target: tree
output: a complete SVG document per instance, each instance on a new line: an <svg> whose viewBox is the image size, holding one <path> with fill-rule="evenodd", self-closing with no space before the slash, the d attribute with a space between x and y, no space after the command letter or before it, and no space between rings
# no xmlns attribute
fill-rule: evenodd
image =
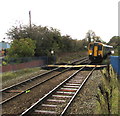
<svg viewBox="0 0 120 116"><path fill-rule="evenodd" d="M89 44L91 41L98 42L105 42L99 37L101 36L96 36L95 32L91 30L89 30L86 34L85 40L86 39L88 39Z"/></svg>
<svg viewBox="0 0 120 116"><path fill-rule="evenodd" d="M114 46L115 49L117 46L120 46L120 37L118 36L113 36L108 43L109 44L113 46Z"/></svg>
<svg viewBox="0 0 120 116"><path fill-rule="evenodd" d="M113 36L108 43L108 44L112 45L117 52L117 56L118 54L120 57L120 37L118 36Z"/></svg>
<svg viewBox="0 0 120 116"><path fill-rule="evenodd" d="M15 58L26 57L30 57L34 56L35 52L34 49L35 51L35 41L33 41L33 40L29 38L24 38L26 39L13 40L13 41L10 48L8 50L8 56L11 58Z"/></svg>
<svg viewBox="0 0 120 116"><path fill-rule="evenodd" d="M31 29L29 26L23 26L19 25L21 26L15 27L14 26L8 31L7 35L13 40L17 40L15 39L19 40L21 38L31 38L31 39L36 41L36 42L35 56L39 56L48 55L48 57L51 53L51 50L53 50L57 53L59 51L61 43L61 35L59 31L59 30L52 28L45 27L33 25L32 25Z"/></svg>
<svg viewBox="0 0 120 116"><path fill-rule="evenodd" d="M86 33L86 37L84 38L88 39L89 44L96 35L94 34L96 33L91 30L90 30Z"/></svg>
<svg viewBox="0 0 120 116"><path fill-rule="evenodd" d="M59 30L51 27L52 28L49 28L45 26L45 27L33 25L31 27L26 25L25 26L19 25L21 26L14 26L8 31L7 35L13 40L20 40L21 38L25 39L23 38L31 38L31 39L36 41L35 46L36 46L35 51L35 56L51 56L51 51L54 51L55 55L59 54L57 53L66 52L73 52L78 51L82 48L83 49L86 44L86 40L80 41L71 39L73 38L68 35L62 36L61 35L61 34Z"/></svg>

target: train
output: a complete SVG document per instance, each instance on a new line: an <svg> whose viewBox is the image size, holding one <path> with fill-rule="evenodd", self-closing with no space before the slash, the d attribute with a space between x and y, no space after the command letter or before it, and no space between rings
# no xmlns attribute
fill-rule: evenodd
<svg viewBox="0 0 120 116"><path fill-rule="evenodd" d="M93 62L98 62L96 63L101 62L104 60L102 59L106 59L108 55L110 55L114 53L113 48L113 46L102 44L104 43L98 42L90 42L88 45L88 52L89 60Z"/></svg>

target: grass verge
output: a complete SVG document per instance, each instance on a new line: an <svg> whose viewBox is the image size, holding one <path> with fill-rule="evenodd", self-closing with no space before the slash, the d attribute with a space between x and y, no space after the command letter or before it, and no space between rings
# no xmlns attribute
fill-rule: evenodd
<svg viewBox="0 0 120 116"><path fill-rule="evenodd" d="M120 103L119 97L120 93L119 88L119 82L117 76L114 71L111 65L109 68L109 71L108 69L104 69L101 71L103 76L102 78L102 82L99 86L98 92L96 97L97 99L97 107L96 114L119 114L119 101Z"/></svg>
<svg viewBox="0 0 120 116"><path fill-rule="evenodd" d="M2 80L2 85L3 89L5 87L11 86L11 85L19 82L29 78L33 76L37 75L41 73L42 73L46 72L43 70L42 71L40 67L36 67L34 68L28 68L20 70L13 72L7 72L0 74L0 80Z"/></svg>
<svg viewBox="0 0 120 116"><path fill-rule="evenodd" d="M57 57L57 61L55 62L60 63L70 63L70 61L81 58L82 57L87 56L87 51L85 50L77 52L65 53L59 54Z"/></svg>
<svg viewBox="0 0 120 116"><path fill-rule="evenodd" d="M24 69L14 72L6 72L0 75L3 75L1 76L2 78L2 82L13 79L14 77L14 79L25 74L29 74L35 72L35 71L39 71L41 69L38 67L36 68L28 68Z"/></svg>

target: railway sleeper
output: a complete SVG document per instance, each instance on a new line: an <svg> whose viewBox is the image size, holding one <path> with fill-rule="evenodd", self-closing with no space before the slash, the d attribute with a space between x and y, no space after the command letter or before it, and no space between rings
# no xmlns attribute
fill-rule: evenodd
<svg viewBox="0 0 120 116"><path fill-rule="evenodd" d="M35 110L35 113L39 113L52 114L57 114L57 112L53 111L41 110Z"/></svg>
<svg viewBox="0 0 120 116"><path fill-rule="evenodd" d="M64 98L71 98L72 96L60 95L52 95L53 97Z"/></svg>
<svg viewBox="0 0 120 116"><path fill-rule="evenodd" d="M57 91L57 93L62 94L72 95L76 93L74 92L69 92L61 91Z"/></svg>

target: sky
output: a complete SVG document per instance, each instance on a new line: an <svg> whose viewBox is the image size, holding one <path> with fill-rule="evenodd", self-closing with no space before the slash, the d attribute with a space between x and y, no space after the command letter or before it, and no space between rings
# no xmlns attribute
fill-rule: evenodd
<svg viewBox="0 0 120 116"><path fill-rule="evenodd" d="M20 24L27 25L29 24L29 11L31 11L31 18L32 24L51 27L58 29L61 33L63 35L69 35L74 39L84 39L88 30L90 30L94 31L96 35L101 37L101 39L107 42L114 36L118 36L118 4L119 0L3 0L1 1L0 12L1 16L0 21L0 28L1 26L0 33L0 41L2 41L4 37L5 39L6 37L5 41L7 41L7 37L5 33L7 33L10 28L12 28L12 26L16 26Z"/></svg>

